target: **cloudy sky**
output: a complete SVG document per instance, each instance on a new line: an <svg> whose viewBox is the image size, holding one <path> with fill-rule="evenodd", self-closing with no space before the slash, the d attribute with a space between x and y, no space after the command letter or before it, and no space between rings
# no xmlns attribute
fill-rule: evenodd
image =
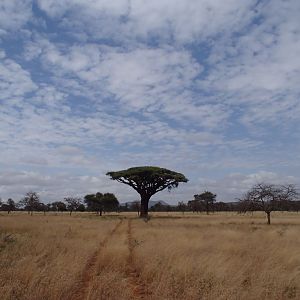
<svg viewBox="0 0 300 300"><path fill-rule="evenodd" d="M300 183L300 17L300 0L151 0L0 0L0 197L4 200L11 196L18 201L29 189L39 192L44 202L95 192L114 192L121 202L138 199L138 195L127 186L112 181L105 177L105 172L141 165L157 165L184 173L190 181L172 192L162 192L153 198L175 203L180 200L192 199L193 195L207 189L217 192L219 200L230 201L239 196L253 184L261 180L277 183Z"/></svg>

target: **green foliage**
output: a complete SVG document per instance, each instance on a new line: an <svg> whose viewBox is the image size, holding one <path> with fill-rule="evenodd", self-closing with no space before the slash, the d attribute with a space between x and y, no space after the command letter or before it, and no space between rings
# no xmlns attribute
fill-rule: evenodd
<svg viewBox="0 0 300 300"><path fill-rule="evenodd" d="M212 194L214 193L207 191L202 192L204 193L194 195L194 201L190 202L193 206L194 209L195 207L197 212L199 208L204 207L206 211L207 214L209 214L209 210L210 211L214 210L214 204L216 200L216 194Z"/></svg>
<svg viewBox="0 0 300 300"><path fill-rule="evenodd" d="M105 211L112 211L117 210L119 206L119 202L116 197L113 193L104 193L104 194L97 192L99 193L93 194L85 195L84 200L87 206L87 210L92 211L96 211L100 212Z"/></svg>
<svg viewBox="0 0 300 300"><path fill-rule="evenodd" d="M171 189L177 187L180 182L188 182L188 180L183 174L179 173L163 168L151 166L144 166L140 167L135 167L124 170L113 172L108 172L106 175L111 177L112 180L116 180L122 183L128 184L140 193L144 193L151 196L157 192L162 190L166 188Z"/></svg>
<svg viewBox="0 0 300 300"><path fill-rule="evenodd" d="M67 204L67 208L70 212L75 211L79 208L82 203L82 202L81 198L73 197L68 197L64 198L64 199Z"/></svg>
<svg viewBox="0 0 300 300"><path fill-rule="evenodd" d="M103 207L105 211L113 211L118 209L119 203L119 202L116 197L113 193L105 193L102 198L101 200Z"/></svg>
<svg viewBox="0 0 300 300"><path fill-rule="evenodd" d="M49 210L54 211L66 211L67 209L66 204L61 201L56 201L52 203L50 203L48 204Z"/></svg>
<svg viewBox="0 0 300 300"><path fill-rule="evenodd" d="M169 190L178 187L180 182L188 182L188 180L183 174L179 173L163 168L151 166L143 166L139 167L135 167L124 170L113 172L109 172L105 175L110 176L111 179L128 185L135 189L139 193L141 197L141 217L148 217L148 204L150 199L152 195L167 188Z"/></svg>
<svg viewBox="0 0 300 300"><path fill-rule="evenodd" d="M111 179L117 179L122 177L127 178L139 180L141 178L155 178L159 177L165 179L174 179L178 181L179 182L187 182L188 180L183 174L179 173L163 168L151 166L142 166L140 167L135 167L124 170L113 172L109 172L105 175L111 176Z"/></svg>

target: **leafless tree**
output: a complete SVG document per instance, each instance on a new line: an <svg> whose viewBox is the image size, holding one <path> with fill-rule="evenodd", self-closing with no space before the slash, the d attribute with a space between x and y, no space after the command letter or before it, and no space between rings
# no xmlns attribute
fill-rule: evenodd
<svg viewBox="0 0 300 300"><path fill-rule="evenodd" d="M25 207L23 208L29 212L27 213L32 215L34 210L37 211L40 205L40 199L39 195L35 192L31 191L29 191L25 196L24 198L20 200L19 205L21 207Z"/></svg>
<svg viewBox="0 0 300 300"><path fill-rule="evenodd" d="M284 203L295 200L298 194L296 189L294 185L290 184L286 185L278 185L262 183L258 183L251 188L244 196L241 200L241 206L244 212L248 211L261 210L265 212L267 216L267 223L269 224L271 223L270 216L272 211L281 207Z"/></svg>

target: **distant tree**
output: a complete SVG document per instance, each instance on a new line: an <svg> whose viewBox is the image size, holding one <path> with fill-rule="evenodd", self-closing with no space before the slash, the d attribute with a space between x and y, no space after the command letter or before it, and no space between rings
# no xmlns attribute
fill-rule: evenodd
<svg viewBox="0 0 300 300"><path fill-rule="evenodd" d="M197 212L197 213L202 211L204 210L204 206L203 202L198 199L196 200L192 200L188 201L187 206L187 208L193 212Z"/></svg>
<svg viewBox="0 0 300 300"><path fill-rule="evenodd" d="M140 215L140 211L141 207L140 205L140 201L133 201L130 206L130 210L136 211L138 216Z"/></svg>
<svg viewBox="0 0 300 300"><path fill-rule="evenodd" d="M52 211L60 212L67 211L67 208L65 203L61 201L56 201L54 202L53 202L49 204L51 212Z"/></svg>
<svg viewBox="0 0 300 300"><path fill-rule="evenodd" d="M267 216L267 223L269 224L271 223L270 216L272 211L280 209L281 206L291 201L295 200L297 196L297 192L295 186L291 184L287 185L277 185L262 183L258 183L251 188L244 196L241 200L241 203L244 203L244 211L251 210L249 209L261 210L265 212Z"/></svg>
<svg viewBox="0 0 300 300"><path fill-rule="evenodd" d="M97 212L100 216L102 216L103 208L103 203L101 202L103 195L103 194L99 192L95 194L89 194L84 197L84 201L86 204L88 212L89 211L93 211Z"/></svg>
<svg viewBox="0 0 300 300"><path fill-rule="evenodd" d="M141 210L140 217L144 218L148 218L148 207L149 201L152 196L158 192L163 190L167 188L169 190L178 186L180 182L187 182L188 180L183 174L172 171L164 168L148 166L143 166L141 167L136 167L114 172L108 172L106 175L112 179L130 186L134 189L140 194L141 200Z"/></svg>
<svg viewBox="0 0 300 300"><path fill-rule="evenodd" d="M166 204L163 203L159 201L160 202L155 203L150 209L151 211L160 212L167 212L172 211L172 207L170 205Z"/></svg>
<svg viewBox="0 0 300 300"><path fill-rule="evenodd" d="M85 207L83 203L81 203L76 210L76 211L83 212L85 211Z"/></svg>
<svg viewBox="0 0 300 300"><path fill-rule="evenodd" d="M7 200L8 214L12 211L15 211L16 209L16 205L14 200L10 198Z"/></svg>
<svg viewBox="0 0 300 300"><path fill-rule="evenodd" d="M39 195L35 192L31 191L29 191L25 196L19 203L21 207L22 207L26 210L32 215L33 213L33 211L37 211L39 209L40 205L40 199Z"/></svg>
<svg viewBox="0 0 300 300"><path fill-rule="evenodd" d="M152 211L156 212L160 212L165 210L165 206L160 202L158 202L154 204L150 209Z"/></svg>
<svg viewBox="0 0 300 300"><path fill-rule="evenodd" d="M218 211L228 211L229 209L229 205L227 203L220 201L222 202L216 202L215 205L215 210Z"/></svg>
<svg viewBox="0 0 300 300"><path fill-rule="evenodd" d="M45 204L40 202L37 206L36 209L37 211L41 211L45 214L43 215L46 215L46 212L50 210L49 209L48 205Z"/></svg>
<svg viewBox="0 0 300 300"><path fill-rule="evenodd" d="M186 210L187 212L187 206L182 200L180 203L179 201L177 207L178 211L181 211L183 215Z"/></svg>
<svg viewBox="0 0 300 300"><path fill-rule="evenodd" d="M194 195L195 201L197 201L202 202L205 208L207 215L208 215L211 210L212 212L214 208L214 204L216 200L216 194L214 194L208 191L204 191L203 193Z"/></svg>
<svg viewBox="0 0 300 300"><path fill-rule="evenodd" d="M8 214L10 214L10 212L16 210L16 205L14 201L10 198L9 198L6 203L2 203L2 206L0 203L0 208L1 206L0 210L5 211L7 211Z"/></svg>
<svg viewBox="0 0 300 300"><path fill-rule="evenodd" d="M300 210L300 201L292 201L291 204L291 210L296 211L298 213Z"/></svg>
<svg viewBox="0 0 300 300"><path fill-rule="evenodd" d="M3 211L7 211L8 214L10 214L10 212L16 210L16 203L10 198L9 198L6 203L2 203L1 210Z"/></svg>
<svg viewBox="0 0 300 300"><path fill-rule="evenodd" d="M119 207L119 202L116 196L112 193L104 193L101 200L102 205L103 209L105 212L112 211L117 211Z"/></svg>
<svg viewBox="0 0 300 300"><path fill-rule="evenodd" d="M65 198L64 199L64 200L67 204L67 208L70 213L70 217L72 213L72 212L77 210L80 206L82 203L82 202L81 198L75 197L67 197Z"/></svg>
<svg viewBox="0 0 300 300"><path fill-rule="evenodd" d="M96 211L101 217L103 212L108 211L117 211L119 207L119 202L114 194L110 193L106 193L102 194L103 193L97 192L99 193L86 195L84 198L84 202L85 202L87 206L87 210L92 211Z"/></svg>

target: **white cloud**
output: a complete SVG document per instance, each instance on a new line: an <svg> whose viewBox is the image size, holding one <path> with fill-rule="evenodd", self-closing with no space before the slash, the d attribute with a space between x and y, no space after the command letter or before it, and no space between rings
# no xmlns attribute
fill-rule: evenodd
<svg viewBox="0 0 300 300"><path fill-rule="evenodd" d="M155 164L181 171L191 179L190 183L171 194L172 201L186 199L203 186L202 181L196 182L195 178L206 177L219 194L223 194L230 200L256 178L268 178L275 181L289 170L295 174L299 159L299 131L290 129L300 120L299 88L300 68L299 0L248 1L228 0L175 1L167 0L144 1L40 0L35 2L50 19L36 9L31 11L32 1L4 1L0 6L0 33L3 51L0 51L0 162L2 170L3 195L20 195L31 188L41 191L46 199L58 198L67 193L78 193L112 188L127 199L138 198L128 189L103 178L106 171L125 168L135 165ZM10 182L20 182L16 193ZM167 192L161 196L169 200ZM5 34L15 30L13 35Z"/></svg>
<svg viewBox="0 0 300 300"><path fill-rule="evenodd" d="M9 99L13 99L15 98L24 96L25 94L33 91L37 88L36 84L32 81L30 73L22 68L19 64L12 60L6 57L5 52L3 51L1 52L0 71L0 84L1 100Z"/></svg>
<svg viewBox="0 0 300 300"><path fill-rule="evenodd" d="M261 123L282 122L282 119L299 118L300 104L298 100L300 93L299 82L300 72L300 47L299 20L300 6L298 1L281 1L267 1L259 10L260 19L245 32L229 39L226 37L220 40L212 50L209 61L212 66L212 70L205 81L199 82L201 87L223 94L222 100L233 105L242 105L246 107L246 112L242 119L245 124L263 122Z"/></svg>
<svg viewBox="0 0 300 300"><path fill-rule="evenodd" d="M32 52L40 54L45 69L50 70L55 74L58 84L65 82L64 78L71 76L76 78L68 88L70 93L81 90L80 95L89 95L89 99L101 104L108 95L123 112L134 111L141 112L146 116L159 112L164 114L169 118L183 121L189 119L194 120L195 124L207 128L216 128L221 123L225 124L230 114L229 109L222 105L205 103L193 90L194 86L193 80L202 73L203 68L191 55L188 51L175 49L171 47L153 48L139 47L133 50L127 50L109 47L105 47L94 44L87 44L80 46L74 46L67 49L57 47L45 39L26 45L30 49L36 49ZM88 86L89 91L85 90Z"/></svg>
<svg viewBox="0 0 300 300"><path fill-rule="evenodd" d="M248 191L253 185L263 182L269 184L300 184L300 178L292 176L285 176L282 174L266 171L259 171L256 173L245 174L235 173L229 174L226 176L216 180L209 180L202 177L199 181L199 185L203 186L202 190L210 190L218 194L218 201L236 201L237 199L242 197L244 193Z"/></svg>
<svg viewBox="0 0 300 300"><path fill-rule="evenodd" d="M62 24L68 27L74 26L93 35L93 38L124 38L128 39L139 38L157 37L161 40L169 40L173 38L178 42L192 42L196 39L200 38L204 39L210 36L218 34L221 32L234 31L237 26L246 25L254 15L254 11L252 11L253 1L246 1L230 0L225 2L220 0L182 1L158 0L152 1L146 1L134 0L128 1L124 0L110 1L103 0L91 1L78 0L74 1L66 0L62 1L52 0L39 0L38 2L41 9L45 11L48 15L54 18L60 18L64 16Z"/></svg>
<svg viewBox="0 0 300 300"><path fill-rule="evenodd" d="M11 30L15 31L22 27L32 16L31 8L32 2L31 0L1 0L0 9L0 31L3 30L6 34L7 30Z"/></svg>

